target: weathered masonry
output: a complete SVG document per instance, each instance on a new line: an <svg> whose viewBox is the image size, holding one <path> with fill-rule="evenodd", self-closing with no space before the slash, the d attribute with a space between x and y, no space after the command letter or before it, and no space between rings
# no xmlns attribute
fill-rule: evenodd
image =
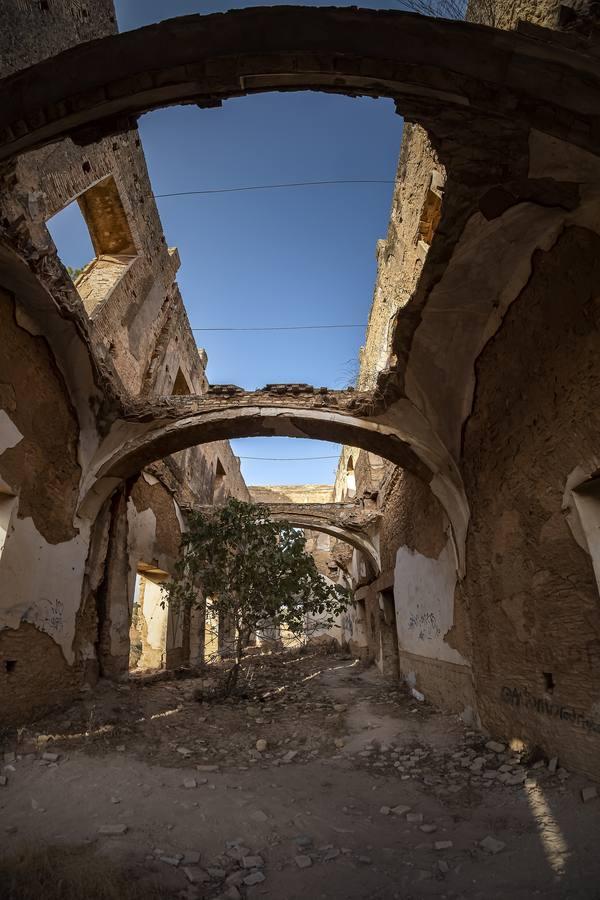
<svg viewBox="0 0 600 900"><path fill-rule="evenodd" d="M123 403L206 391L206 355L196 347L175 278L179 263L177 251L166 246L136 129L130 129L82 149L68 139L20 157L14 166L2 172L2 235L0 287L1 349L0 362L0 687L3 723L24 721L51 705L65 704L84 681L93 683L99 674L119 677L130 669L179 664L202 655L203 622L178 620L160 607L160 587L178 556L183 504L248 496L236 459L225 442L187 449L139 469L110 493L92 518L78 514L80 482L100 438ZM44 13L37 4L13 5L2 35L2 76L83 40L115 32L113 3L99 2L82 18L80 4L63 2ZM96 254L73 284L60 262L45 223L72 201L79 205ZM44 42L35 38L44 28Z"/></svg>
<svg viewBox="0 0 600 900"><path fill-rule="evenodd" d="M345 443L332 503L365 503L368 546L337 555L337 575L353 586L356 601L343 633L355 648L438 703L497 735L538 745L572 767L600 776L599 452L600 200L600 80L590 4L572 4L571 31L559 30L558 3L537 3L535 26L502 14L495 29L474 23L438 21L392 11L277 6L181 19L116 36L107 0L84 23L64 0L42 51L32 43L7 52L0 90L0 157L3 161L0 269L3 352L0 362L0 647L6 715L14 719L70 697L84 679L127 671L133 642L138 661L163 654L166 664L199 657L202 637L199 622L156 622L154 589L173 564L183 508L247 493L227 439L270 434L336 439ZM229 386L209 388L175 281L177 254L165 247L134 125L137 114L170 103L209 105L271 89L307 89L391 97L406 120L388 236L378 247L378 276L357 391L334 392L303 385L273 385L251 394ZM73 285L44 227L51 214L76 198L90 229L96 256ZM14 28L28 34L38 10L15 12ZM298 524L325 525L315 508Z"/></svg>

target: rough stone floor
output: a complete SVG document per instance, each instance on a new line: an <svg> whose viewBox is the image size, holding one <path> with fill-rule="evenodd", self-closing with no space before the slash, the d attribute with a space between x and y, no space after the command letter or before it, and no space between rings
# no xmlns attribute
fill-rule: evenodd
<svg viewBox="0 0 600 900"><path fill-rule="evenodd" d="M274 900L426 898L600 898L600 802L589 781L516 754L465 728L459 720L412 699L402 686L385 683L374 668L365 669L349 657L310 653L298 657L286 653L255 658L248 669L245 700L217 706L193 698L208 685L201 678L108 685L87 693L65 714L38 722L36 727L5 737L0 802L0 875L24 846L80 847L123 868L138 885L159 886L161 898L270 898Z"/></svg>

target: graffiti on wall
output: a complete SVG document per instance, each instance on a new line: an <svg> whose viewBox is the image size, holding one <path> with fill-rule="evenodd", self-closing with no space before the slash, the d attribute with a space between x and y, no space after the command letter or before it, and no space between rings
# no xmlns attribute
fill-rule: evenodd
<svg viewBox="0 0 600 900"><path fill-rule="evenodd" d="M504 685L501 690L501 699L510 706L517 707L523 710L531 711L567 722L590 733L600 734L600 723L593 720L584 712L573 707L560 705L546 699L534 697L527 689L510 688Z"/></svg>
<svg viewBox="0 0 600 900"><path fill-rule="evenodd" d="M442 634L435 614L431 612L417 614L412 613L408 621L408 629L412 631L416 631L418 639L422 641L429 640L433 640L437 638Z"/></svg>

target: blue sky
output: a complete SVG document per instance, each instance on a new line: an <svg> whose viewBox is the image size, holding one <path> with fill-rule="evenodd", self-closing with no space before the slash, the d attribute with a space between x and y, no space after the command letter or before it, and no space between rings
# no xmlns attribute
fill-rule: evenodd
<svg viewBox="0 0 600 900"><path fill-rule="evenodd" d="M337 324L364 326L350 329L261 332L195 332L197 343L208 351L208 379L214 383L234 383L250 389L272 382L305 382L339 388L352 381L370 307L375 277L375 245L386 233L392 194L392 184L340 185L157 199L158 206L168 243L178 247L181 261L178 280L193 329L207 328ZM221 109L171 108L144 115L138 124L155 194L300 181L339 179L394 179L403 125L390 101L352 98L316 93L273 93L226 101ZM212 4L180 0L116 0L120 30L141 26L171 16L255 5L251 2ZM242 462L249 483L331 482L335 459L301 462ZM292 439L251 439L233 442L238 455L283 457L328 455L336 452L331 445ZM77 267L93 256L89 242L77 237L77 210L67 210L51 228L64 262ZM363 6L387 5L364 1Z"/></svg>

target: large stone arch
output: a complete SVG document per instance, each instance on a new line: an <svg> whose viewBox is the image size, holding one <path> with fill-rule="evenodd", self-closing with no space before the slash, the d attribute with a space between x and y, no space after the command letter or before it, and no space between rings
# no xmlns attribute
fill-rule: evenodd
<svg viewBox="0 0 600 900"><path fill-rule="evenodd" d="M116 487L154 461L191 446L232 438L263 436L282 436L331 440L365 449L408 469L428 483L446 510L453 531L459 571L465 566L462 553L468 520L468 507L457 466L419 411L408 402L398 401L390 412L375 412L371 395L331 391L320 393L308 388L303 392L274 393L267 390L220 395L216 390L200 397L182 397L180 402L166 401L138 408L135 414L115 421L82 480L80 514L92 517Z"/></svg>
<svg viewBox="0 0 600 900"><path fill-rule="evenodd" d="M238 10L220 14L184 17L82 44L4 79L0 109L0 160L71 135L84 142L129 126L139 113L176 103L219 104L223 99L268 90L319 90L355 95L386 96L395 99L401 112L417 122L422 111L454 114L457 130L461 121L472 117L501 118L512 127L525 131L532 127L592 149L597 143L600 77L595 56L578 53L554 39L541 41L513 32L500 31L469 23L436 19L396 11L283 6Z"/></svg>

